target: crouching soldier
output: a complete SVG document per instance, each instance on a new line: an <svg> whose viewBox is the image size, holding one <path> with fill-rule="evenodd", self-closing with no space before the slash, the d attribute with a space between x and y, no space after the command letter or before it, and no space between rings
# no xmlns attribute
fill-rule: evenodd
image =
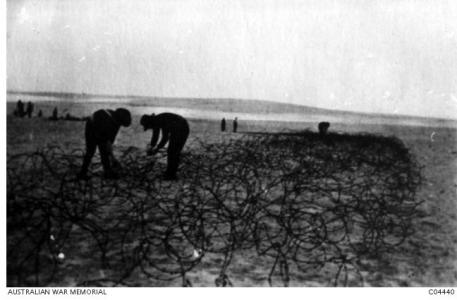
<svg viewBox="0 0 457 300"><path fill-rule="evenodd" d="M163 113L156 115L143 115L140 122L145 131L151 128L153 132L150 147L147 153L149 155L155 154L169 142L167 153L167 169L164 175L164 180L176 180L177 178L176 174L177 172L180 160L180 155L183 148L189 135L189 125L184 117L171 113ZM159 136L160 129L162 132L162 139L155 149Z"/></svg>
<svg viewBox="0 0 457 300"><path fill-rule="evenodd" d="M118 174L113 170L113 166L118 168L119 164L113 155L112 146L119 130L121 126L128 127L131 123L131 116L129 111L123 108L119 108L114 111L109 109L96 111L86 122L85 130L86 150L81 170L77 177L80 179L87 179L87 171L97 147L98 147L100 154L105 176L107 178L115 179L118 178Z"/></svg>

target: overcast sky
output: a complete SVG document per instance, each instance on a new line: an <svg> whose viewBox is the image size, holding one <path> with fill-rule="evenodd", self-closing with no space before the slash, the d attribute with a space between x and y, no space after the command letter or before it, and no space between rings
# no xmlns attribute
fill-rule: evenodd
<svg viewBox="0 0 457 300"><path fill-rule="evenodd" d="M377 1L373 0L343 1L330 1L206 0L146 0L142 1L88 0L16 0L7 2L7 90L52 91L182 97L197 97L252 98L348 110L457 118L457 0Z"/></svg>

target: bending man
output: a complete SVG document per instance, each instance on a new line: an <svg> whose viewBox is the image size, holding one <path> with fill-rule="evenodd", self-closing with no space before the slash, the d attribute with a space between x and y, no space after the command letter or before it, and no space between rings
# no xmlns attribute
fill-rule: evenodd
<svg viewBox="0 0 457 300"><path fill-rule="evenodd" d="M169 140L169 145L167 151L167 169L164 175L164 180L176 180L177 178L176 174L177 172L180 160L180 155L183 148L189 135L189 126L187 121L181 116L171 113L163 113L156 115L143 115L140 122L145 131L149 129L153 129L153 133L151 141L150 148L147 153L148 155L152 155L156 153L165 146ZM155 149L159 136L160 129L162 132L162 139Z"/></svg>
<svg viewBox="0 0 457 300"><path fill-rule="evenodd" d="M112 150L112 146L119 130L121 126L128 127L131 123L131 116L129 110L122 108L120 108L114 111L109 109L96 111L86 122L85 130L86 150L81 170L77 177L80 179L87 179L87 170L98 146L102 163L104 169L105 177L114 179L118 178L118 174L113 170L112 166L119 166L119 164L114 157Z"/></svg>

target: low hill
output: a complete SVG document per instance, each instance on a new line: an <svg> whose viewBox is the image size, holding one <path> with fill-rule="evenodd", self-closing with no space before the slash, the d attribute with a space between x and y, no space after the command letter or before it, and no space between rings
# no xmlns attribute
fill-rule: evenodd
<svg viewBox="0 0 457 300"><path fill-rule="evenodd" d="M408 123L428 123L430 122L444 126L456 126L456 120L402 115L395 115L371 113L366 113L318 108L309 106L254 99L214 98L196 98L174 97L155 97L131 95L122 95L74 93L52 92L9 91L8 91L9 95L20 95L47 98L57 98L60 100L65 100L78 102L82 101L101 102L113 101L114 102L125 102L132 106L169 107L174 107L213 111L237 113L268 114L290 114L319 115L332 116L338 118L356 118L362 120L378 120L382 123L395 123L401 120Z"/></svg>

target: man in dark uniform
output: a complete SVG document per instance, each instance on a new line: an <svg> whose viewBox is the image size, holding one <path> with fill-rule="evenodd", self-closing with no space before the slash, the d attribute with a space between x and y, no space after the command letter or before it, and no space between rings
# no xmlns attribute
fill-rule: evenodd
<svg viewBox="0 0 457 300"><path fill-rule="evenodd" d="M92 158L95 153L97 146L99 150L106 178L116 179L119 175L111 168L114 166L119 166L119 164L113 155L112 146L115 140L117 134L121 126L128 127L131 123L131 116L129 111L123 108L119 108L114 111L109 109L96 111L86 122L85 132L86 146L86 151L80 173L78 175L78 179L87 179L87 172Z"/></svg>
<svg viewBox="0 0 457 300"><path fill-rule="evenodd" d="M23 102L19 99L19 101L17 103L17 116L22 118L25 115L24 106Z"/></svg>
<svg viewBox="0 0 457 300"><path fill-rule="evenodd" d="M53 116L49 117L49 120L53 120L54 121L58 120L58 110L56 106L53 110L52 115Z"/></svg>
<svg viewBox="0 0 457 300"><path fill-rule="evenodd" d="M233 121L233 132L236 133L237 131L238 125L238 121L236 116Z"/></svg>
<svg viewBox="0 0 457 300"><path fill-rule="evenodd" d="M320 122L318 125L318 129L321 136L325 136L327 133L329 126L330 128L330 123L328 122Z"/></svg>
<svg viewBox="0 0 457 300"><path fill-rule="evenodd" d="M224 117L221 121L221 131L224 132L225 132L226 128L226 121Z"/></svg>
<svg viewBox="0 0 457 300"><path fill-rule="evenodd" d="M33 103L29 101L27 104L26 111L27 116L30 118L32 117L32 112L33 114L34 107Z"/></svg>
<svg viewBox="0 0 457 300"><path fill-rule="evenodd" d="M150 148L147 153L148 155L152 155L156 153L165 146L168 141L169 141L167 152L167 169L164 175L164 180L176 180L177 178L176 174L179 166L180 156L182 150L189 135L189 126L187 120L181 116L171 113L162 113L157 115L143 115L140 122L145 131L149 129L153 129L153 133L151 141ZM162 132L162 139L155 149L159 136L160 129Z"/></svg>

